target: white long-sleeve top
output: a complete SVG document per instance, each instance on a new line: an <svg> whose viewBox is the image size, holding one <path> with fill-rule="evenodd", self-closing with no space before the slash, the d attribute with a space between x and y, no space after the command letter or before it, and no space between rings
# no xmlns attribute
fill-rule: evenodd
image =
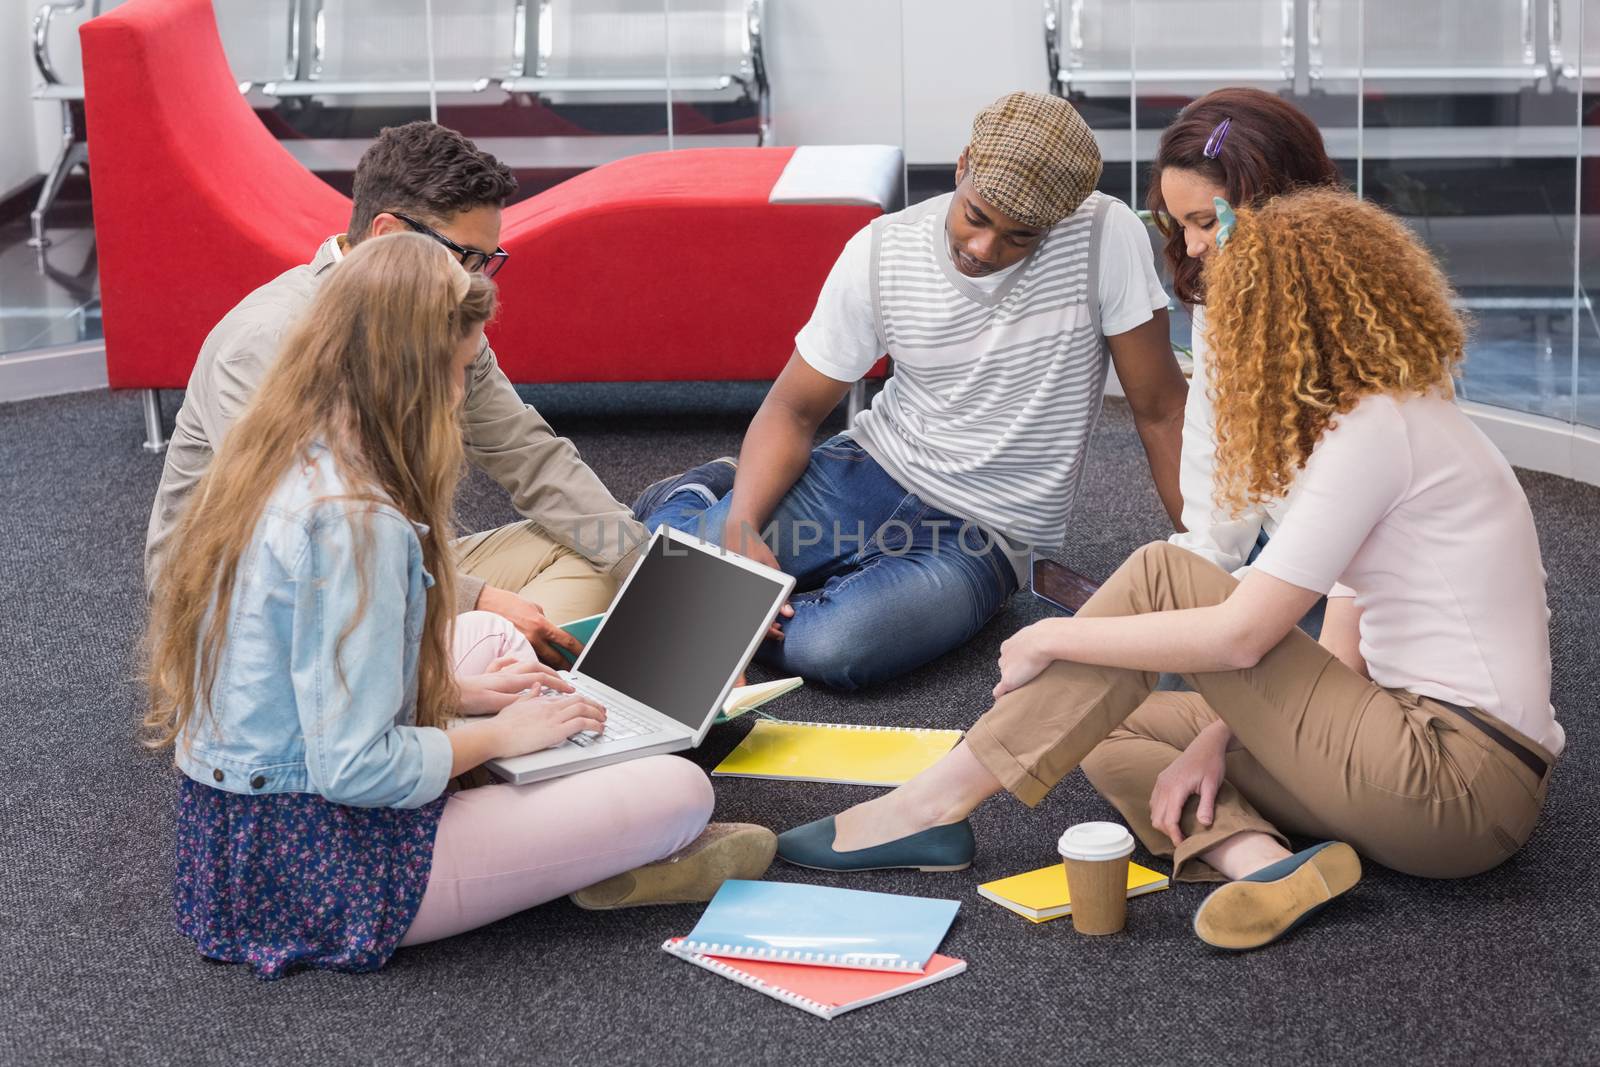
<svg viewBox="0 0 1600 1067"><path fill-rule="evenodd" d="M1216 447L1215 416L1208 390L1204 307L1196 306L1193 311L1192 332L1192 379L1186 402L1180 465L1181 515L1185 531L1170 536L1170 542L1201 556L1242 579L1252 551L1263 528L1270 538L1281 523L1285 507L1283 500L1251 508L1234 518L1215 504L1213 496L1216 467ZM1348 587L1336 584L1328 595L1345 598L1355 594Z"/></svg>
<svg viewBox="0 0 1600 1067"><path fill-rule="evenodd" d="M1232 574L1244 567L1263 527L1271 536L1281 518L1282 502L1263 508L1254 508L1234 519L1214 504L1213 491L1216 468L1215 416L1208 390L1204 308L1196 306L1193 312L1192 337L1193 373L1186 403L1180 469L1183 532L1173 534L1169 541L1217 564Z"/></svg>

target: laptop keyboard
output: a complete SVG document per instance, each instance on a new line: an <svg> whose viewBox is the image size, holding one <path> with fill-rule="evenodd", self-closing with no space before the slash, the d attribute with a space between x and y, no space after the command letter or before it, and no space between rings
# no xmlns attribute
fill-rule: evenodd
<svg viewBox="0 0 1600 1067"><path fill-rule="evenodd" d="M661 727L643 718L614 707L607 707L604 731L600 733L582 732L571 737L565 743L584 748L660 732Z"/></svg>

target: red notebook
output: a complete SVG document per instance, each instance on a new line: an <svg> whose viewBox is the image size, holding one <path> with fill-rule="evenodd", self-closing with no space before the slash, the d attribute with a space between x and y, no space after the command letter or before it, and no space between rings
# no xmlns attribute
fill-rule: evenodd
<svg viewBox="0 0 1600 1067"><path fill-rule="evenodd" d="M847 968L771 962L704 955L682 947L683 938L672 938L662 945L663 951L825 1019L922 987L963 972L967 962L934 953L923 973L894 973Z"/></svg>

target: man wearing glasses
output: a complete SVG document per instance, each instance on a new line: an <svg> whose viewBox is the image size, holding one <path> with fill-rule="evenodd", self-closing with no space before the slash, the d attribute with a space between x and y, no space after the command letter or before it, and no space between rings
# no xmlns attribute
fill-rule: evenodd
<svg viewBox="0 0 1600 1067"><path fill-rule="evenodd" d="M363 156L354 175L354 206L347 234L329 237L306 266L296 267L251 293L214 328L204 343L179 412L148 529L145 564L147 586L156 582L164 551L188 498L229 428L243 412L287 332L309 305L319 283L359 240L412 229L449 248L467 270L495 274L508 256L498 245L502 207L517 185L508 169L459 134L430 122L385 129ZM461 417L467 458L505 488L524 520L457 541L460 574L457 611L489 610L513 621L548 664L566 666L557 648L577 652L579 645L557 625L605 610L645 531L611 495L568 440L556 436L535 409L523 403L486 345L471 368Z"/></svg>

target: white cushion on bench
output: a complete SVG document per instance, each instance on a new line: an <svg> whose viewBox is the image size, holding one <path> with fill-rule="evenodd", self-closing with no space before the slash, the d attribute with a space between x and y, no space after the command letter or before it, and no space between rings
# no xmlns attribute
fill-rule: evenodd
<svg viewBox="0 0 1600 1067"><path fill-rule="evenodd" d="M825 204L874 205L885 211L898 206L903 170L903 155L899 147L884 145L798 146L770 193L768 202L776 204Z"/></svg>

